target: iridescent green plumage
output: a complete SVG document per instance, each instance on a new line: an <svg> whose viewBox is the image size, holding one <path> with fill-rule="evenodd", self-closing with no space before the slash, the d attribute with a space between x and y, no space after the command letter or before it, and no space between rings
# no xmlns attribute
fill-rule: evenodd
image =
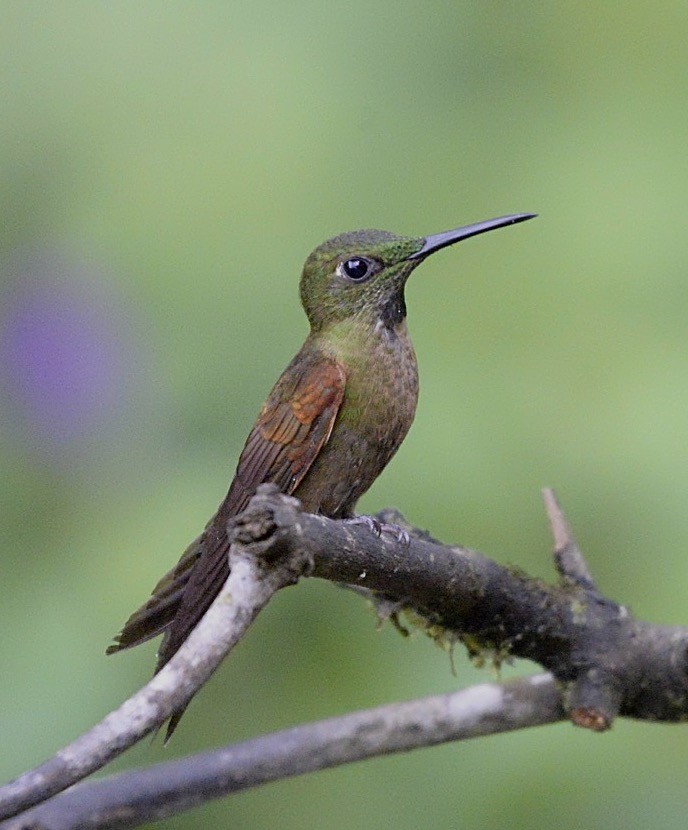
<svg viewBox="0 0 688 830"><path fill-rule="evenodd" d="M300 288L301 301L312 328L307 340L274 386L242 451L229 492L201 535L189 547L176 567L157 584L149 601L131 616L107 653L129 648L163 632L156 672L170 660L208 609L229 574L227 520L244 510L259 484L272 481L284 492L299 497L305 510L337 519L353 517L356 504L397 451L413 421L418 395L417 360L406 328L405 283L414 268L436 250L473 235L532 217L528 214L506 217L425 238L408 238L377 230L358 231L337 236L315 249L305 263ZM184 710L173 715L166 734L169 738Z"/></svg>

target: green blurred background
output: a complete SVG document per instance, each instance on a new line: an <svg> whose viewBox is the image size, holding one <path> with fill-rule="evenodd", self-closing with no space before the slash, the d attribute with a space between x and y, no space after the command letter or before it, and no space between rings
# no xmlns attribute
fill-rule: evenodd
<svg viewBox="0 0 688 830"><path fill-rule="evenodd" d="M391 504L442 539L463 543L551 579L550 543L538 491L543 484L556 487L603 590L649 620L687 624L688 544L688 243L684 221L688 204L688 8L685 3L391 2L92 2L2 3L0 114L0 478L1 771L4 779L32 766L98 720L150 677L155 645L106 660L103 650L122 622L205 523L226 490L244 437L269 387L300 344L306 330L296 291L302 260L317 243L340 231L373 226L418 236L509 212L537 211L541 218L443 252L412 277L408 292L409 320L421 367L421 398L415 425L397 457L360 505L369 512ZM684 728L621 722L603 738L562 725L378 760L256 790L171 820L166 826L321 828L686 827L688 750ZM361 600L327 584L305 583L280 595L192 706L168 750L145 741L115 767L163 760L307 720L487 680L460 652L454 679L447 656L420 635L408 641L376 623ZM503 674L536 670L520 663Z"/></svg>

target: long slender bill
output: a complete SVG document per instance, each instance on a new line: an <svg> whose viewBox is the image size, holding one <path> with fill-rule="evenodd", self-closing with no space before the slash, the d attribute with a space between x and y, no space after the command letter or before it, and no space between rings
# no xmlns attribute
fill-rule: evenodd
<svg viewBox="0 0 688 830"><path fill-rule="evenodd" d="M425 257L443 248L476 235L492 230L525 221L534 218L538 214L524 213L500 217L480 222L426 237L422 248L407 258L411 260Z"/></svg>

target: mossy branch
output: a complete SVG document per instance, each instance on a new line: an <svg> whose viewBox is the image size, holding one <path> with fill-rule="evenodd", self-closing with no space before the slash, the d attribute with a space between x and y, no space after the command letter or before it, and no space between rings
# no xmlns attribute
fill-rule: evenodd
<svg viewBox="0 0 688 830"><path fill-rule="evenodd" d="M525 657L542 665L552 677L519 688L504 683L499 705L489 711L459 709L459 726L442 716L443 730L434 728L430 700L391 705L384 718L377 709L298 729L304 730L303 769L287 757L272 767L274 774L248 785L378 754L556 720L566 715L577 725L597 731L608 729L617 715L653 721L678 722L688 720L688 628L656 625L636 620L626 608L601 595L551 490L543 494L554 538L554 560L560 579L553 585L504 567L471 549L441 544L388 510L376 516L378 522L399 524L407 533L376 533L362 524L335 521L302 512L299 502L264 484L245 512L232 521L231 574L220 595L184 646L156 678L102 722L44 764L0 790L0 819L16 815L47 799L90 774L157 727L197 691L276 591L306 575L345 584L367 594L396 617L406 608L435 636L462 640L474 654L497 658ZM149 817L131 804L126 822L116 818L107 823L60 824L66 802L74 815L98 792L100 815L105 816L116 800L121 807L122 790L102 783L82 786L2 827L132 827ZM170 779L145 769L127 774L132 793L140 791L141 781L148 781L148 803L153 804L161 791L177 811L199 803L198 789L188 787L197 770L192 759L185 759L175 771L180 789L176 797L169 793ZM232 772L210 767L207 798L234 790ZM529 689L520 719L509 715L507 688ZM263 770L271 752L279 752L281 733L266 737L257 767ZM341 729L346 753L328 749L332 729ZM227 747L223 760L245 757ZM426 709L427 734L421 727L423 705ZM411 721L404 723L401 711L412 712ZM546 685L546 704L537 697ZM226 785L210 784L216 774ZM402 736L417 735L410 744ZM484 717L495 727L487 729Z"/></svg>

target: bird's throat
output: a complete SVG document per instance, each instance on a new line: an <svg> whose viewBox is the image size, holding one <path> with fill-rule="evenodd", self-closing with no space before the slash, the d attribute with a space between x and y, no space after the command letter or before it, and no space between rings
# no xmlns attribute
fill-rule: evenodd
<svg viewBox="0 0 688 830"><path fill-rule="evenodd" d="M383 302L379 312L380 316L379 318L385 328L390 332L394 332L399 325L405 320L407 313L403 289Z"/></svg>

